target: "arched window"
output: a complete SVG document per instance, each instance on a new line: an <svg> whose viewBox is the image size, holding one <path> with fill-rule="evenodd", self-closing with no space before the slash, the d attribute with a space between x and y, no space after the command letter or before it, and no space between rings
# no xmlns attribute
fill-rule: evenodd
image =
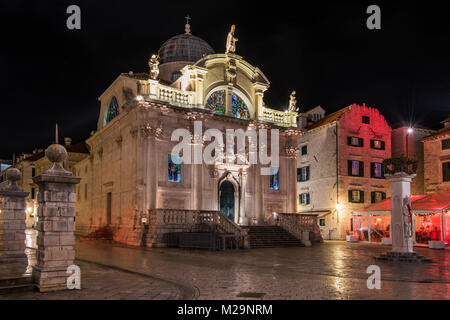
<svg viewBox="0 0 450 320"><path fill-rule="evenodd" d="M107 109L105 112L104 121L104 126L108 124L110 121L119 115L119 107L118 102L115 96L113 96Z"/></svg>
<svg viewBox="0 0 450 320"><path fill-rule="evenodd" d="M248 119L249 116L249 112L247 107L243 100L238 96L236 94L232 93L232 111L233 117L241 119Z"/></svg>
<svg viewBox="0 0 450 320"><path fill-rule="evenodd" d="M226 113L226 94L225 90L218 90L210 95L206 102L206 108L216 113L217 114L225 115Z"/></svg>

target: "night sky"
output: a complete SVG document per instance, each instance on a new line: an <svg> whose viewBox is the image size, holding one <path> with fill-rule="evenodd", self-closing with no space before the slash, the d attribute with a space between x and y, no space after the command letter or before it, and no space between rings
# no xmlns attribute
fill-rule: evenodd
<svg viewBox="0 0 450 320"><path fill-rule="evenodd" d="M23 1L13 0L0 3L1 51L0 49L2 119L0 127L0 158L11 159L13 153L30 152L35 148L46 148L54 139L54 124L59 123L60 137L71 136L75 143L86 139L96 127L99 109L98 98L122 71L148 72L147 59L170 37L184 32L185 16L191 15L191 33L204 39L219 53L225 52L225 40L231 24L236 24L237 54L263 71L271 83L271 88L266 92L265 101L270 108L283 109L287 104L290 92L296 90L301 111L320 105L330 113L353 103L366 104L380 109L390 124L400 121L409 121L436 128L442 127L439 122L450 113L450 25L447 8L442 2L428 1L413 4L409 1L373 2L320 1L320 4L300 4L294 7L292 2L273 1L269 2L217 1L201 2L185 1L177 4L173 1ZM371 31L366 28L367 7L372 4L380 5L382 15L382 30ZM81 7L81 30L67 30L66 25L66 8L73 3Z"/></svg>

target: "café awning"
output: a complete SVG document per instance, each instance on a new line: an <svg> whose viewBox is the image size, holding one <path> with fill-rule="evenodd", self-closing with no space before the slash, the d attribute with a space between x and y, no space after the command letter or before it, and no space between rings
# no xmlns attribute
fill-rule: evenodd
<svg viewBox="0 0 450 320"><path fill-rule="evenodd" d="M430 195L417 195L411 196L411 203L412 213L418 215L437 213L444 212L450 208L450 194L434 194ZM353 215L390 215L392 210L391 205L391 198L387 199L375 204L373 204L367 207L353 212Z"/></svg>

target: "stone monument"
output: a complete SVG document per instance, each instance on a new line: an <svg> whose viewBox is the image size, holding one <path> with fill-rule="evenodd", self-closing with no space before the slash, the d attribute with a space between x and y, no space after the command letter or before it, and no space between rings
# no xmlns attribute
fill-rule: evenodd
<svg viewBox="0 0 450 320"><path fill-rule="evenodd" d="M392 251L375 259L380 260L417 262L430 262L431 260L418 255L414 251L414 230L413 215L411 205L411 184L412 180L416 175L417 163L415 160L404 158L399 158L395 159L386 159L383 163L383 170L387 179L389 179L391 190L391 227Z"/></svg>
<svg viewBox="0 0 450 320"><path fill-rule="evenodd" d="M28 260L25 253L25 240L26 198L29 192L25 192L17 185L17 181L22 178L19 170L15 168L11 168L6 171L7 186L1 189L0 190L0 263L19 263L28 264Z"/></svg>
<svg viewBox="0 0 450 320"><path fill-rule="evenodd" d="M39 186L38 201L37 243L36 264L33 268L33 279L38 290L42 292L63 290L67 289L67 278L70 274L67 273L68 266L73 265L75 257L75 252L73 247L75 242L74 232L75 228L75 212L74 203L76 199L76 195L74 191L75 185L80 182L80 178L71 176L73 174L63 168L63 164L67 157L67 151L62 145L54 144L46 148L45 155L53 164L51 168L40 175L33 178L33 181Z"/></svg>

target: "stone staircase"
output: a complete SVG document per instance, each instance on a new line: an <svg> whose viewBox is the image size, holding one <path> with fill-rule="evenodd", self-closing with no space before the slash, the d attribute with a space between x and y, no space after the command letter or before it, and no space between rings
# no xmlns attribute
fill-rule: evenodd
<svg viewBox="0 0 450 320"><path fill-rule="evenodd" d="M85 236L80 237L81 240L113 240L113 233L112 229L107 226L105 226Z"/></svg>
<svg viewBox="0 0 450 320"><path fill-rule="evenodd" d="M303 247L305 246L301 241L285 230L281 227L277 226L247 226L248 232L248 236L249 240L250 248L265 248L288 247Z"/></svg>
<svg viewBox="0 0 450 320"><path fill-rule="evenodd" d="M20 292L28 292L34 290L34 286L31 275L17 275L19 276L7 277L0 277L0 295L5 294Z"/></svg>

